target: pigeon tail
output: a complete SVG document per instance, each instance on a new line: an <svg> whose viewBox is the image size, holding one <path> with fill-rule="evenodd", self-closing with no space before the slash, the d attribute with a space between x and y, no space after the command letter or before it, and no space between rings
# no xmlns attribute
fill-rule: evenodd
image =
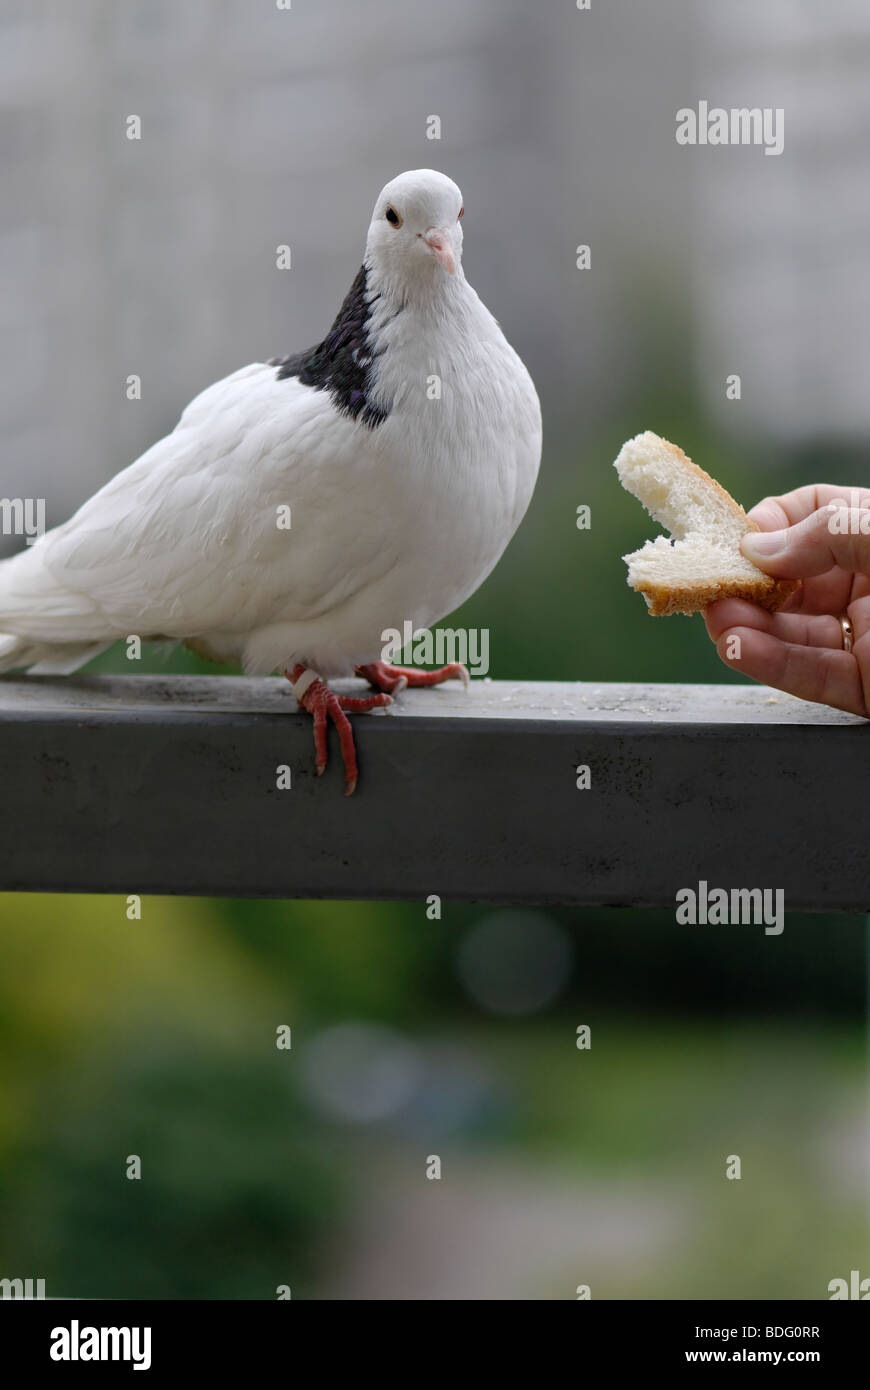
<svg viewBox="0 0 870 1390"><path fill-rule="evenodd" d="M34 675L70 675L110 646L112 642L69 643L59 644L39 643L27 638L8 634L0 634L0 674L18 670L27 670Z"/></svg>

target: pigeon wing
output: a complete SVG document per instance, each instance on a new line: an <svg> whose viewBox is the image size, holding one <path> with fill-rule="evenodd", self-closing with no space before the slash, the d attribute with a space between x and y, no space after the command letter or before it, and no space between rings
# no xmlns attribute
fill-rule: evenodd
<svg viewBox="0 0 870 1390"><path fill-rule="evenodd" d="M328 393L277 376L274 366L252 364L207 388L188 405L175 429L89 499L70 520L0 567L0 630L52 642L75 642L127 635L185 637L212 632L247 632L274 621L306 621L327 613L394 563L389 545L382 545L364 521L383 525L376 433L335 409Z"/></svg>

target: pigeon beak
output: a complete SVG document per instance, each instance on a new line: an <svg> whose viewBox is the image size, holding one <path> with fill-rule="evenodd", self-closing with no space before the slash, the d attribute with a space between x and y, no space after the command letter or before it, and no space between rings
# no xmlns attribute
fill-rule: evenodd
<svg viewBox="0 0 870 1390"><path fill-rule="evenodd" d="M428 229L423 236L423 241L435 257L449 274L454 274L456 266L451 236L448 230L434 227Z"/></svg>

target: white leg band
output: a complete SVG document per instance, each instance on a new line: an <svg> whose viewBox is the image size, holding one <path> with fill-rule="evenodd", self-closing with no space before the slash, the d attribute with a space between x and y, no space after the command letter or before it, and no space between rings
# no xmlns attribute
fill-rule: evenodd
<svg viewBox="0 0 870 1390"><path fill-rule="evenodd" d="M290 684L294 695L300 703L303 697L309 688L316 680L320 679L318 673L310 668L306 668L295 682L291 681Z"/></svg>

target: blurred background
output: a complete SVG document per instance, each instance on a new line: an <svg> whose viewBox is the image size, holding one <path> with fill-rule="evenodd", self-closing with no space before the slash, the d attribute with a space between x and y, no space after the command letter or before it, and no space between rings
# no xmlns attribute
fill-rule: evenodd
<svg viewBox="0 0 870 1390"><path fill-rule="evenodd" d="M463 187L466 273L530 368L542 400L546 437L540 483L525 523L494 575L450 623L489 628L494 679L731 681L696 619L653 623L625 584L621 554L652 534L640 507L617 487L611 463L624 439L649 427L676 441L746 503L812 481L867 484L870 192L870 13L860 0L604 3L580 12L573 0L368 0L260 0L0 0L0 323L3 496L44 498L50 527L170 428L194 393L238 366L318 341L354 275L377 190L402 168L440 167ZM824 1298L829 1280L868 1269L866 950L862 918L791 916L781 938L751 928L685 929L667 913L547 911L447 904L438 923L420 905L145 899L140 922L114 897L0 897L0 1278L44 1278L55 1296L270 1298L285 1284L296 1298L571 1298L586 1283L595 1298ZM675 112L699 102L785 109L785 152L676 145ZM212 671L184 652L147 658L139 670ZM742 1156L742 1181L725 1180L726 1155ZM92 669L129 672L117 650ZM125 1178L127 1155L142 1156L142 1180ZM280 244L292 246L292 271L275 269ZM741 399L727 399L726 377L740 374ZM141 400L126 399L129 375L141 377ZM575 527L582 503L592 507L591 530ZM441 1157L441 1181L426 1178L429 1156ZM441 117L441 140L426 139L429 116ZM280 1026L292 1027L292 1048L275 1047ZM593 1030L590 1050L575 1046L581 1024ZM141 140L127 139L128 116L141 118ZM576 268L577 246L590 246L590 268Z"/></svg>

